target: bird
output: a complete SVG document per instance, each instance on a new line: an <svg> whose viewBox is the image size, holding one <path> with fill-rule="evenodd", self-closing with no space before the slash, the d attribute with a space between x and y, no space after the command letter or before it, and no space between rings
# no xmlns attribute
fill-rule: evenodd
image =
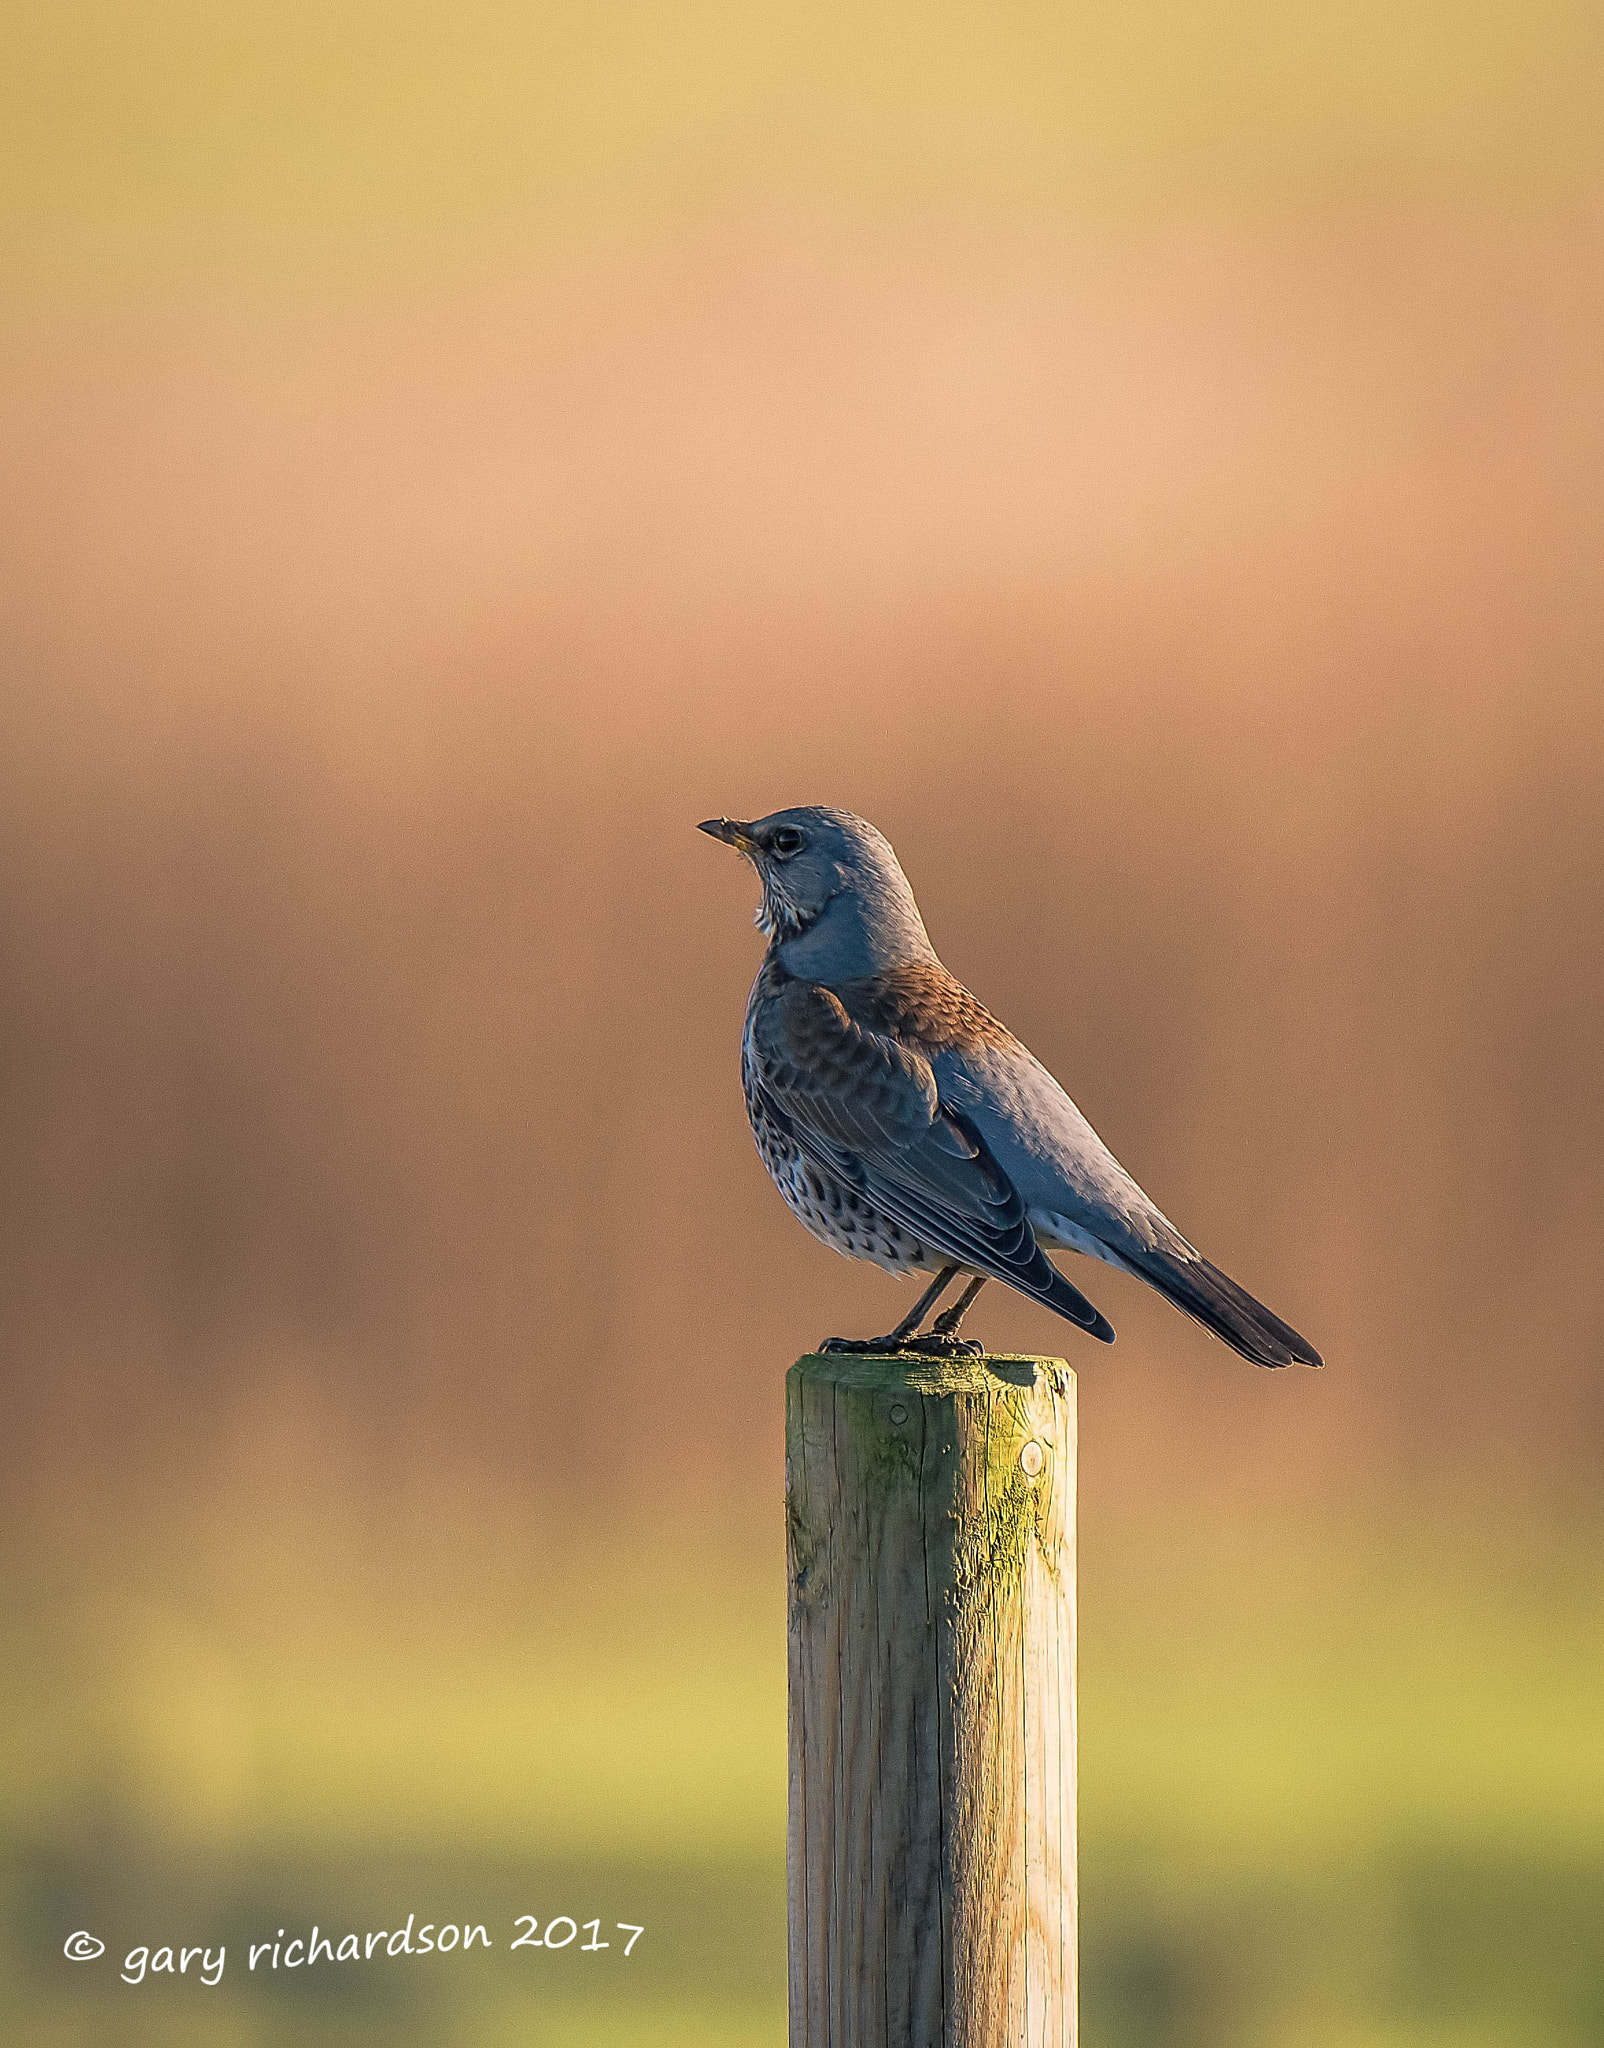
<svg viewBox="0 0 1604 2048"><path fill-rule="evenodd" d="M755 921L768 942L746 1009L741 1058L746 1109L763 1163L790 1209L820 1242L898 1276L935 1275L912 1309L885 1337L825 1339L821 1351L977 1354L983 1347L958 1332L985 1282L1001 1281L1104 1344L1115 1341L1112 1324L1046 1255L1070 1250L1134 1275L1246 1359L1263 1367L1322 1366L1315 1346L1195 1250L1122 1166L1055 1078L940 962L893 847L871 823L842 808L803 805L750 821L707 819L698 827L748 858L763 889ZM923 1332L920 1326L960 1275L968 1284Z"/></svg>

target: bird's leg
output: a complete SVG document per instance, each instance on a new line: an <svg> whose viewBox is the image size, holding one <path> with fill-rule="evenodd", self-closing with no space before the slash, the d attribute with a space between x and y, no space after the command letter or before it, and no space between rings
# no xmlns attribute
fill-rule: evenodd
<svg viewBox="0 0 1604 2048"><path fill-rule="evenodd" d="M944 1293L959 1270L955 1263L943 1267L912 1309L889 1335L888 1342L894 1346L903 1342L916 1333L924 1317Z"/></svg>
<svg viewBox="0 0 1604 2048"><path fill-rule="evenodd" d="M934 1337L949 1339L956 1338L959 1327L982 1287L986 1284L986 1275L980 1275L973 1278L955 1304L935 1319L930 1334Z"/></svg>
<svg viewBox="0 0 1604 2048"><path fill-rule="evenodd" d="M864 1340L833 1338L824 1340L819 1347L820 1353L878 1353L906 1348L927 1312L934 1306L960 1269L955 1263L943 1267L912 1309L892 1331L883 1337Z"/></svg>
<svg viewBox="0 0 1604 2048"><path fill-rule="evenodd" d="M980 1356L985 1349L981 1343L961 1339L956 1333L963 1318L985 1281L985 1276L977 1276L971 1280L954 1306L936 1318L927 1335L906 1337L902 1348L937 1357Z"/></svg>

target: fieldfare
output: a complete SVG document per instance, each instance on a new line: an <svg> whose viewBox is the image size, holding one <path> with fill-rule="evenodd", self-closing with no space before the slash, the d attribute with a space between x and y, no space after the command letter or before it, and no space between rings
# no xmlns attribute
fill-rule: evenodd
<svg viewBox="0 0 1604 2048"><path fill-rule="evenodd" d="M1118 1163L1056 1080L943 966L931 946L912 892L888 841L869 823L840 809L801 806L751 822L708 820L699 828L741 851L755 866L764 892L756 921L770 943L747 1004L742 1061L747 1111L765 1166L791 1210L821 1242L901 1277L913 1271L935 1274L919 1301L885 1338L827 1341L826 1350L979 1350L956 1333L986 1279L1002 1280L1105 1343L1116 1334L1104 1316L1046 1257L1047 1250L1079 1252L1136 1275L1246 1358L1265 1367L1323 1363L1315 1347L1195 1251ZM921 1338L919 1325L959 1274L969 1285Z"/></svg>

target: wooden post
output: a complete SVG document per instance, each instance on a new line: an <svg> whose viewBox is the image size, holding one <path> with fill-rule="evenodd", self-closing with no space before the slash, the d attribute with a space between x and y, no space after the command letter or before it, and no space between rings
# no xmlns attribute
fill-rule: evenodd
<svg viewBox="0 0 1604 2048"><path fill-rule="evenodd" d="M789 1996L791 2048L1074 2048L1076 2032L1074 1377L1061 1361L1010 1356L941 1361L906 1355L804 1356L786 1379L789 1669Z"/></svg>

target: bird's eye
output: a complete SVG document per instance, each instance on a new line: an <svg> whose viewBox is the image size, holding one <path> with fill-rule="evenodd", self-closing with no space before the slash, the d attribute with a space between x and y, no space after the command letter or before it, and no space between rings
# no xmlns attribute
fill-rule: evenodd
<svg viewBox="0 0 1604 2048"><path fill-rule="evenodd" d="M800 829L788 826L778 828L772 835L769 842L769 852L781 859L788 859L800 851L804 843L804 835Z"/></svg>

